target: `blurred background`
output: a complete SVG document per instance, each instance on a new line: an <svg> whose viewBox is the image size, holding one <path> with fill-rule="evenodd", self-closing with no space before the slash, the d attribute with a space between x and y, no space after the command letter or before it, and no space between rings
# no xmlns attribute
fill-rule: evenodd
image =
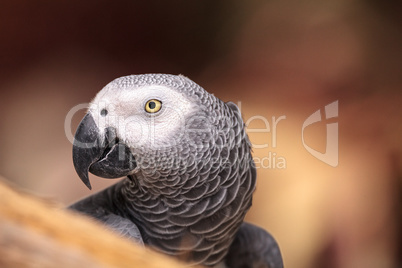
<svg viewBox="0 0 402 268"><path fill-rule="evenodd" d="M402 91L402 12L400 1L358 0L301 1L248 0L158 1L96 1L2 0L0 12L0 174L19 187L67 205L116 181L92 177L93 191L88 191L75 174L71 157L72 146L67 136L74 132L85 111L76 112L65 131L65 119L70 110L78 104L89 102L102 87L115 78L130 74L153 73L184 74L223 100L239 103L245 120L251 129L266 128L264 121L256 118L267 118L271 132L249 132L256 159L261 160L258 171L258 187L247 220L266 228L277 238L287 267L375 268L402 267ZM304 132L306 144L318 151L325 152L326 123L339 122L339 166L332 167L317 159L304 148L301 137L303 123L310 114L338 100L340 117L309 126ZM272 117L287 116L277 124L275 138Z"/></svg>

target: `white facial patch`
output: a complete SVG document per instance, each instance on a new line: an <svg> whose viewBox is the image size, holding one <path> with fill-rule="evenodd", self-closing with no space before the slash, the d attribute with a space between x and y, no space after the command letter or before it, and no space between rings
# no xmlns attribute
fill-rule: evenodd
<svg viewBox="0 0 402 268"><path fill-rule="evenodd" d="M180 140L185 132L185 120L191 114L194 109L194 104L183 94L175 90L165 86L157 85L150 85L137 88L119 88L107 86L99 92L91 104L90 111L102 134L107 127L112 127L116 128L118 137L132 149L140 147L155 148L167 147ZM154 99L162 103L161 109L155 113L149 113L145 110L145 106L148 101Z"/></svg>

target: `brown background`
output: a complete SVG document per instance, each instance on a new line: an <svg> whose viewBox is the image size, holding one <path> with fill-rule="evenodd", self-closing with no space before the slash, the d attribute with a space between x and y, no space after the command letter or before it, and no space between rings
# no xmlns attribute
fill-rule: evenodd
<svg viewBox="0 0 402 268"><path fill-rule="evenodd" d="M263 116L272 124L272 117L287 116L278 124L276 146L272 145L272 133L250 133L252 142L258 145L268 142L269 148L254 149L255 158L261 159L273 154L286 160L286 169L280 169L274 166L258 169L258 187L248 219L273 233L281 247L286 267L347 267L401 267L402 153L402 108L402 63L401 6L395 1L332 0L328 1L219 1L102 1L1 1L0 16L0 173L18 186L45 197L67 204L90 193L76 176L71 159L71 145L65 134L64 121L69 110L78 104L88 102L106 83L119 76L143 73L169 73L186 75L225 101L241 102L244 119L248 120L254 116ZM334 168L316 159L304 149L301 139L302 124L311 113L339 99L339 149L339 166ZM325 121L305 129L305 140L308 145L321 151L325 151ZM92 183L96 191L115 181L92 177ZM80 111L73 118L71 126L74 131L84 112ZM264 127L262 120L252 120L249 127L254 129Z"/></svg>

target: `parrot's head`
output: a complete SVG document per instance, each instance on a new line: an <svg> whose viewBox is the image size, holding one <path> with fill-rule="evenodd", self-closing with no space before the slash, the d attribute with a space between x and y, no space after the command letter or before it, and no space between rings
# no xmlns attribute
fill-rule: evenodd
<svg viewBox="0 0 402 268"><path fill-rule="evenodd" d="M76 132L73 147L73 160L76 171L83 182L91 189L88 172L104 178L135 177L140 177L143 184L163 183L166 188L178 187L186 182L167 178L173 175L188 174L192 172L199 172L206 164L209 169L213 168L211 163L205 164L205 158L209 161L215 155L220 157L226 146L225 137L232 135L224 128L231 128L222 118L229 115L227 105L207 92L191 80L183 76L160 74L147 74L145 75L133 75L119 78L106 85L96 96L91 103L88 112L82 120ZM229 153L223 152L228 158ZM221 159L217 160L221 166Z"/></svg>

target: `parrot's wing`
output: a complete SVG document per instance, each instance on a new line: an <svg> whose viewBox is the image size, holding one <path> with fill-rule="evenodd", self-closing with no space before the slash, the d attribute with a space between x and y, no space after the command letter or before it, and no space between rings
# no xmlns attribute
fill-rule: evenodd
<svg viewBox="0 0 402 268"><path fill-rule="evenodd" d="M226 257L225 260L227 267L232 268L236 268L240 267L245 268L283 268L283 262L278 244L272 236L265 230L249 223L243 222L240 229L239 229Z"/></svg>
<svg viewBox="0 0 402 268"><path fill-rule="evenodd" d="M135 240L139 244L144 245L143 241L142 236L137 226L132 221L128 219L115 214L117 210L115 206L112 202L114 199L111 195L116 192L115 189L118 184L116 184L96 194L90 196L69 206L68 208L96 219L112 229L116 233L124 237Z"/></svg>
<svg viewBox="0 0 402 268"><path fill-rule="evenodd" d="M141 234L137 226L131 221L127 219L117 215L113 214L109 214L104 216L104 223L112 228L114 232L124 237L126 237L130 239L134 239L137 243L142 245L144 244L142 238Z"/></svg>

